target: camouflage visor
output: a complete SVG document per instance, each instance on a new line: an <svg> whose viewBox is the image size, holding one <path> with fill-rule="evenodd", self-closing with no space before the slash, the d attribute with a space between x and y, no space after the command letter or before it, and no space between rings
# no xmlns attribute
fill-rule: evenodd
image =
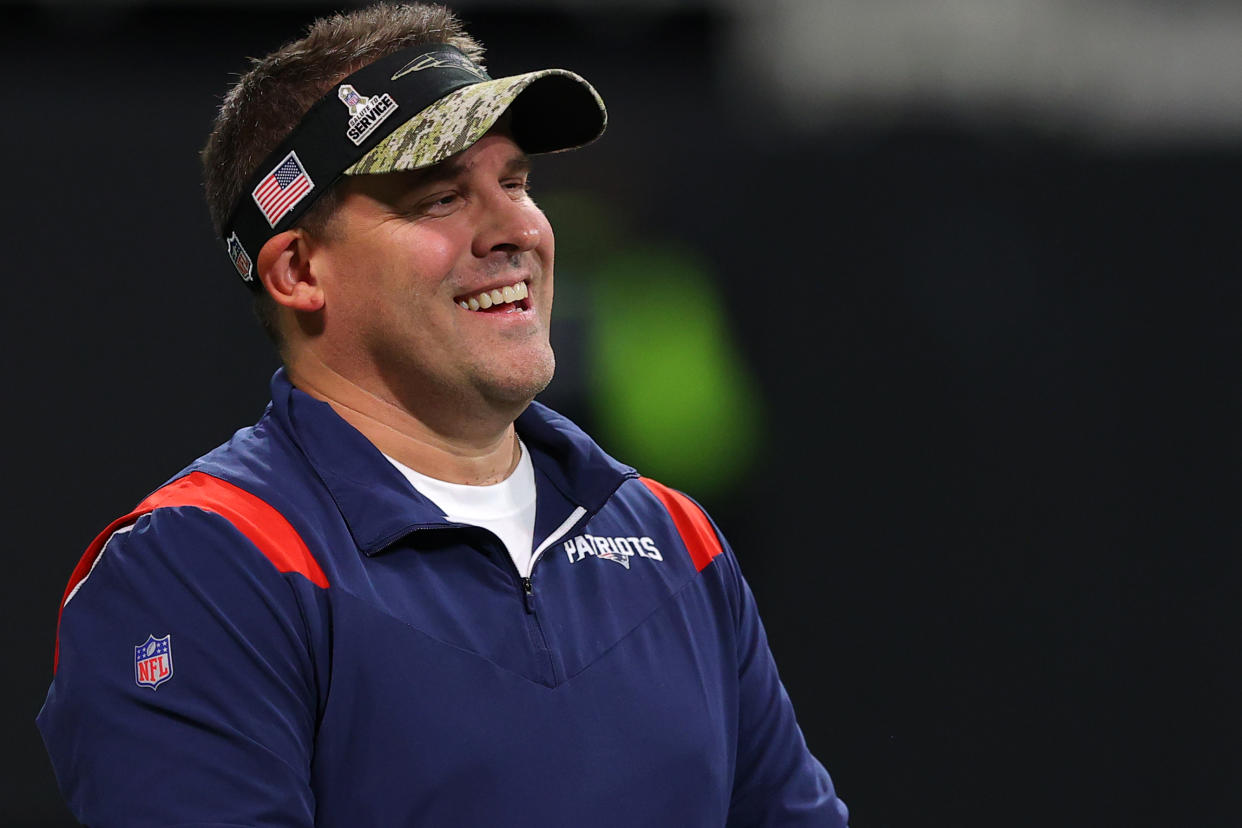
<svg viewBox="0 0 1242 828"><path fill-rule="evenodd" d="M261 163L241 193L223 232L227 253L239 275L251 289L259 290L253 257L269 238L292 227L342 175L373 174L430 167L464 150L484 136L506 111L510 113L509 130L515 142L529 155L579 148L601 136L606 126L606 109L596 90L581 77L564 69L550 69L493 79L452 46L416 46L378 60L342 80L309 110L287 138Z"/></svg>

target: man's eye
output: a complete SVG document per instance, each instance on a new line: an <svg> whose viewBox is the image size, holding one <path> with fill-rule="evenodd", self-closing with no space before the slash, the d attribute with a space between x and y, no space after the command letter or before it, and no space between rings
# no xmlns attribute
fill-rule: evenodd
<svg viewBox="0 0 1242 828"><path fill-rule="evenodd" d="M414 215L439 214L453 208L459 199L459 195L455 193L445 193L422 200L410 209L409 214Z"/></svg>

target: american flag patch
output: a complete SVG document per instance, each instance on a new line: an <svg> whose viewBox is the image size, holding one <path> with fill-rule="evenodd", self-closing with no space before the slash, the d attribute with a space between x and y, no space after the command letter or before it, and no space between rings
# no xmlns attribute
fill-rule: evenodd
<svg viewBox="0 0 1242 828"><path fill-rule="evenodd" d="M255 202L271 227L275 227L282 217L294 208L315 186L293 150L259 183L252 194Z"/></svg>

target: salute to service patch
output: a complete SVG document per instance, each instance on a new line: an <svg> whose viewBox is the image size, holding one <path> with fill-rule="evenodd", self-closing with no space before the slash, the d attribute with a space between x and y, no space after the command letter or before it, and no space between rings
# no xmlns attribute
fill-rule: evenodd
<svg viewBox="0 0 1242 828"><path fill-rule="evenodd" d="M390 115L399 107L396 101L387 93L370 97L360 95L351 84L342 84L338 91L338 97L348 107L351 117L345 134L355 145L359 145Z"/></svg>

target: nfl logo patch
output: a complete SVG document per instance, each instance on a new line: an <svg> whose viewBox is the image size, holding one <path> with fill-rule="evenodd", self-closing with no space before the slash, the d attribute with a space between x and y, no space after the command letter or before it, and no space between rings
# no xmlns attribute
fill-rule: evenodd
<svg viewBox="0 0 1242 828"><path fill-rule="evenodd" d="M135 647L135 680L138 685L155 689L162 683L170 679L173 674L173 665L171 651L171 633L159 639L149 635L146 641Z"/></svg>
<svg viewBox="0 0 1242 828"><path fill-rule="evenodd" d="M247 282L252 281L252 262L234 231L227 240L228 253L240 276Z"/></svg>
<svg viewBox="0 0 1242 828"><path fill-rule="evenodd" d="M349 84L343 84L338 91L338 96L343 103L347 106L351 115L356 114L358 106L366 101L359 94L353 86Z"/></svg>

